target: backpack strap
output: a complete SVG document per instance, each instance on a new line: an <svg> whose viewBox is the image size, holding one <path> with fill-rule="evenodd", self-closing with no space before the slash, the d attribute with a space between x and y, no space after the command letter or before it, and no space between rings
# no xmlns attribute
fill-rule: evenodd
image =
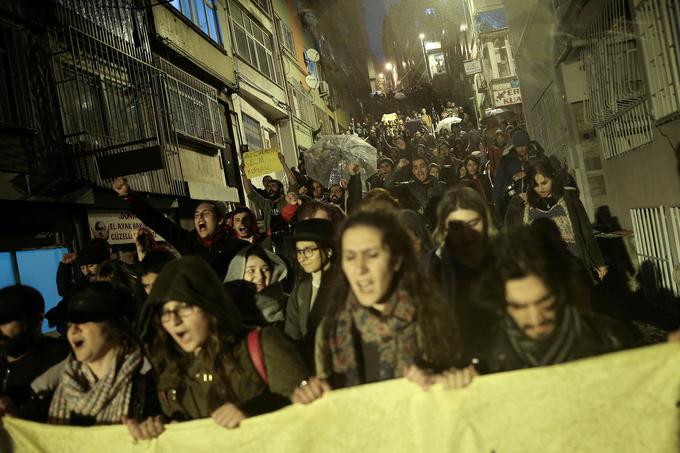
<svg viewBox="0 0 680 453"><path fill-rule="evenodd" d="M261 342L260 331L259 327L251 330L247 335L247 344L250 357L253 364L258 374L265 384L269 385L269 381L264 359Z"/></svg>

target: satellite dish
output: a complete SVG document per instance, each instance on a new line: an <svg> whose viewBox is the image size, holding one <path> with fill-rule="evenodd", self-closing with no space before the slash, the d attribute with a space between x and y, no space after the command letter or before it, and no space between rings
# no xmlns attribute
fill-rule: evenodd
<svg viewBox="0 0 680 453"><path fill-rule="evenodd" d="M319 85L319 81L317 77L313 75L310 75L306 76L305 81L308 87L312 89L316 89Z"/></svg>
<svg viewBox="0 0 680 453"><path fill-rule="evenodd" d="M312 48L310 48L305 51L305 58L310 61L313 62L318 62L320 57L320 56L319 52Z"/></svg>

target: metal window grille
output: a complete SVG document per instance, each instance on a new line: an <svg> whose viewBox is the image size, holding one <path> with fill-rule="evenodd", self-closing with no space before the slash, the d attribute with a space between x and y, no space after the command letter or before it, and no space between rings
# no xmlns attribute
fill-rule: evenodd
<svg viewBox="0 0 680 453"><path fill-rule="evenodd" d="M270 15L269 0L252 0L256 5L268 15Z"/></svg>
<svg viewBox="0 0 680 453"><path fill-rule="evenodd" d="M245 138L247 144L251 150L256 149L262 149L264 145L263 146L263 141L261 128L259 122L253 118L247 115L242 113L242 122Z"/></svg>
<svg viewBox="0 0 680 453"><path fill-rule="evenodd" d="M566 122L562 120L560 102L559 97L555 90L552 81L531 109L527 112L527 123L530 134L550 155L554 155L562 161L566 160L568 148L568 133L566 129Z"/></svg>
<svg viewBox="0 0 680 453"><path fill-rule="evenodd" d="M652 208L636 208L630 210L634 233L636 251L642 277L643 287L646 296L650 297L659 293L661 289L672 292L675 296L680 296L680 289L673 278L674 262L667 222L665 208L661 206ZM672 208L676 211L671 211L672 227L674 232L676 248L678 247L678 243L680 231L680 220L678 208Z"/></svg>
<svg viewBox="0 0 680 453"><path fill-rule="evenodd" d="M282 36L281 42L284 48L292 54L295 55L295 47L293 35L291 30L285 22L279 19L278 21L280 28L281 34L281 38Z"/></svg>
<svg viewBox="0 0 680 453"><path fill-rule="evenodd" d="M272 44L272 35L249 17L246 12L234 3L230 2L230 16L234 38L234 45L237 55L247 62L268 78L277 83L279 82L279 75L275 63Z"/></svg>
<svg viewBox="0 0 680 453"><path fill-rule="evenodd" d="M639 36L639 40L642 50L649 89L649 101L654 118L658 121L680 112L680 4L675 0L634 0L635 20Z"/></svg>
<svg viewBox="0 0 680 453"><path fill-rule="evenodd" d="M31 91L28 85L26 54L23 50L27 47L26 38L26 32L22 27L0 19L0 124L31 129L35 129L36 125L31 97Z"/></svg>
<svg viewBox="0 0 680 453"><path fill-rule="evenodd" d="M293 83L289 83L293 99L293 108L295 117L312 126L315 122L315 114L314 109L307 95L301 88L297 87Z"/></svg>
<svg viewBox="0 0 680 453"><path fill-rule="evenodd" d="M163 71L162 78L169 106L172 123L176 132L223 148L225 143L220 115L221 110L217 98L217 90L185 72L163 59L159 58L156 61L156 66Z"/></svg>
<svg viewBox="0 0 680 453"><path fill-rule="evenodd" d="M56 23L49 30L50 47L52 51L52 61L67 147L65 151L75 177L89 180L104 188L110 187L110 180L104 177L106 168L99 168L100 159L113 156L117 158L132 156L140 161L140 168L154 153L162 162L159 168L129 175L128 180L134 190L173 195L186 195L179 159L179 148L160 95L161 73L153 65L145 23L144 11L134 8L133 0L59 0L55 8Z"/></svg>
<svg viewBox="0 0 680 453"><path fill-rule="evenodd" d="M585 117L595 128L602 147L605 158L611 158L640 147L651 142L653 138L651 118L647 110L645 89L634 31L634 26L631 22L626 0L610 0L585 35L586 44L581 51L580 57L586 75L590 98L584 103Z"/></svg>

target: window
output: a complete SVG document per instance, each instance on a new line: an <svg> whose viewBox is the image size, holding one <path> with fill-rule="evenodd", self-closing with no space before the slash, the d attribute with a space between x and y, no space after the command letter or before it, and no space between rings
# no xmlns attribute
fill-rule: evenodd
<svg viewBox="0 0 680 453"><path fill-rule="evenodd" d="M124 83L91 73L81 68L75 68L65 64L59 67L61 76L65 81L59 86L59 92L62 103L62 110L64 130L67 137L77 137L85 134L93 136L107 136L123 142L137 141L143 138L145 133L144 123L140 111L144 106L144 94L139 86ZM120 69L116 74L110 69L111 75L122 80L128 78L130 74Z"/></svg>
<svg viewBox="0 0 680 453"><path fill-rule="evenodd" d="M293 35L291 30L286 23L279 19L279 23L281 35L281 43L286 50L295 56L295 49Z"/></svg>
<svg viewBox="0 0 680 453"><path fill-rule="evenodd" d="M9 252L2 252L0 255L0 288L2 288L16 284L16 281L13 266L12 254Z"/></svg>
<svg viewBox="0 0 680 453"><path fill-rule="evenodd" d="M252 0L260 9L268 15L270 15L269 2L269 0Z"/></svg>
<svg viewBox="0 0 680 453"><path fill-rule="evenodd" d="M157 64L160 69L167 73L163 79L167 90L169 106L175 130L181 134L214 144L220 147L225 147L225 143L220 115L222 110L218 105L216 89L195 78L166 61L159 58Z"/></svg>
<svg viewBox="0 0 680 453"><path fill-rule="evenodd" d="M234 37L234 41L237 55L254 67L260 72L274 82L278 83L278 73L276 70L275 61L272 48L272 36L264 29L254 21L239 7L231 2L231 20Z"/></svg>
<svg viewBox="0 0 680 453"><path fill-rule="evenodd" d="M0 287L19 283L30 286L38 290L44 298L46 312L55 306L61 298L57 290L55 276L62 256L69 251L65 248L47 248L42 249L0 253ZM43 333L49 330L46 319L42 327ZM18 275L18 281L14 278Z"/></svg>
<svg viewBox="0 0 680 453"><path fill-rule="evenodd" d="M263 144L261 128L259 122L253 118L247 115L242 113L242 123L245 136L245 141L248 146L250 150L258 149L262 149L264 147Z"/></svg>
<svg viewBox="0 0 680 453"><path fill-rule="evenodd" d="M5 124L34 129L33 112L33 104L28 84L29 78L27 72L25 44L25 31L18 26L0 21L0 124Z"/></svg>
<svg viewBox="0 0 680 453"><path fill-rule="evenodd" d="M582 66L585 71L589 97L586 102L586 121L594 125L606 159L612 158L645 145L653 141L653 128L651 116L647 110L645 85L642 75L644 70L641 66L634 30L626 0L613 0L610 7L604 9L585 33L586 44L581 50L580 56Z"/></svg>
<svg viewBox="0 0 680 453"><path fill-rule="evenodd" d="M512 75L510 68L509 60L509 56L507 48L507 43L505 37L495 38L493 41L494 50L495 54L495 59L497 67L497 72L496 76L499 78L508 77Z"/></svg>
<svg viewBox="0 0 680 453"><path fill-rule="evenodd" d="M295 117L303 121L309 125L314 125L314 111L312 106L308 99L306 94L303 89L296 87L294 84L288 83L291 90L293 101L293 108Z"/></svg>
<svg viewBox="0 0 680 453"><path fill-rule="evenodd" d="M182 14L198 27L215 42L222 45L222 41L215 0L171 0L170 4L176 9L182 12Z"/></svg>
<svg viewBox="0 0 680 453"><path fill-rule="evenodd" d="M680 72L678 68L680 64L680 6L675 2L660 0L636 0L632 3L635 7L635 16L634 21L639 34L643 60L650 92L649 99L654 120L661 121L680 111Z"/></svg>

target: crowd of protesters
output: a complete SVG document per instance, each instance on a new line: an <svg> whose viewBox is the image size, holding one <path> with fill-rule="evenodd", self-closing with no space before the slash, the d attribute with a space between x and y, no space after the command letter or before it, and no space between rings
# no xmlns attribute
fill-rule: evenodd
<svg viewBox="0 0 680 453"><path fill-rule="evenodd" d="M46 316L62 337L43 336L40 329L45 309L42 296L34 288L18 285L0 289L0 415L21 417L46 423L85 426L125 423L134 439L147 439L161 435L167 423L211 417L220 427L235 428L246 418L294 404L308 404L334 389L404 377L425 389L439 382L452 389L467 386L477 375L555 364L637 346L641 341L632 327L592 312L590 301L593 287L605 278L608 270L574 183L560 163L551 161L525 130L496 120L492 128L475 129L468 113L450 103L441 112L428 114L426 109L386 121L363 121L347 133L357 133L378 150L377 173L363 182L357 162L347 163L347 180L328 188L306 176L303 162L291 169L281 157L288 184L266 177L260 189L244 176L244 190L254 210L244 206L227 213L221 202L200 202L195 209L193 231L185 230L155 210L119 177L112 188L140 220L168 242L156 245L150 230L143 228L133 232L137 251L134 265L115 260L107 241L93 238L80 252L64 255L56 277L62 302ZM449 117L458 118L437 132L437 122Z"/></svg>

